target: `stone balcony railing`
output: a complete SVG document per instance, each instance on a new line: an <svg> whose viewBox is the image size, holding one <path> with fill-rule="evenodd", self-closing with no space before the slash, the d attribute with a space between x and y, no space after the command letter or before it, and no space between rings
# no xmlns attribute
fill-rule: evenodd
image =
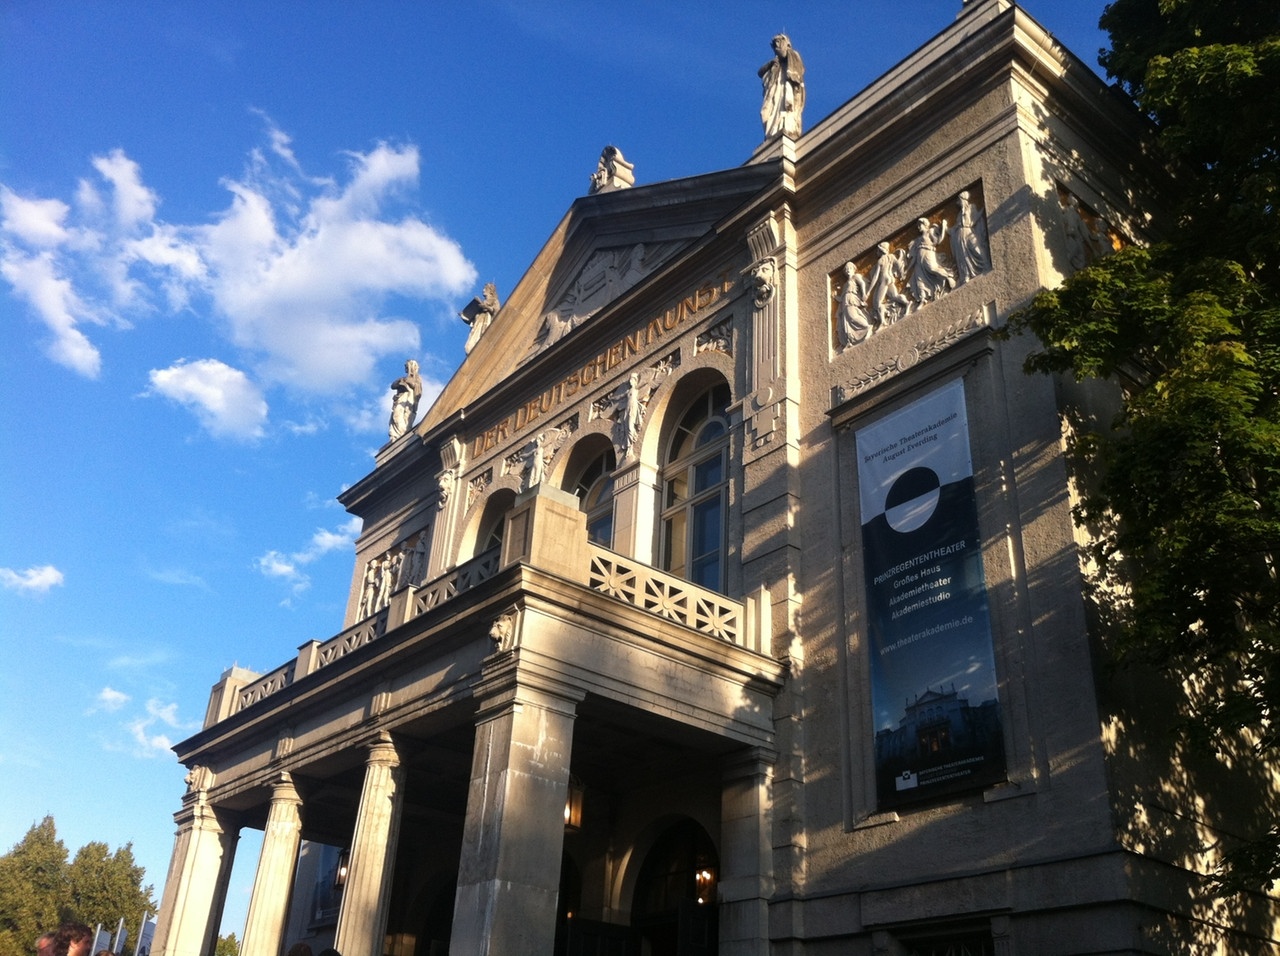
<svg viewBox="0 0 1280 956"><path fill-rule="evenodd" d="M769 654L768 615L760 613L761 606L767 609L767 592L739 602L601 547L590 544L590 565L588 584L592 589L709 636L764 654Z"/></svg>
<svg viewBox="0 0 1280 956"><path fill-rule="evenodd" d="M494 548L419 587L405 586L393 594L389 605L326 641L311 641L299 648L298 656L264 676L235 666L227 671L213 689L205 721L207 727L273 695L303 677L328 666L405 623L428 613L495 576L501 569L521 562L568 578L615 599L708 636L765 655L771 655L769 594L763 587L742 603L586 541L585 526L575 498L569 497L571 505L543 492L516 506L509 517L502 548Z"/></svg>

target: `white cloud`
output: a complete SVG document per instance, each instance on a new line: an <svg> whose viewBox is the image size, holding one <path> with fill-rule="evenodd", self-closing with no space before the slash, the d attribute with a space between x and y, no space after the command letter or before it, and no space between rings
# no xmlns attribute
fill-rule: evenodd
<svg viewBox="0 0 1280 956"><path fill-rule="evenodd" d="M129 695L105 686L98 694L95 707L91 709L91 713L99 711L116 712L132 699Z"/></svg>
<svg viewBox="0 0 1280 956"><path fill-rule="evenodd" d="M7 589L36 593L43 593L64 583L64 575L51 564L19 571L0 567L0 583Z"/></svg>
<svg viewBox="0 0 1280 956"><path fill-rule="evenodd" d="M258 387L246 374L215 359L203 359L193 361L181 360L169 368L150 371L149 376L153 392L191 408L206 429L216 436L247 440L262 437L269 407Z"/></svg>
<svg viewBox="0 0 1280 956"><path fill-rule="evenodd" d="M0 184L0 273L52 333L49 355L86 378L98 376L103 358L84 328L89 323L123 328L144 314L185 312L209 322L237 354L234 359L181 363L152 374L152 391L182 402L213 433L249 438L261 434L266 424L265 390L275 387L348 401L353 391L369 387L378 361L421 352L417 324L385 308L392 297L454 304L475 283L476 271L456 243L419 217L410 207L420 180L420 158L416 146L380 144L365 152L349 152L347 168L337 180L304 172L288 135L267 120L267 146L252 150L244 173L224 180L230 204L197 222L175 223L159 219L160 201L135 161L120 149L90 159L99 181L80 180L71 205L56 198L22 197Z"/></svg>
<svg viewBox="0 0 1280 956"><path fill-rule="evenodd" d="M140 716L129 721L125 725L134 741L134 755L142 757L167 756L173 744L172 738L166 733L155 731L156 725L160 724L171 730L176 730L186 733L199 729L199 724L181 721L178 716L176 703L164 704L154 698L147 701L145 707L147 716Z"/></svg>
<svg viewBox="0 0 1280 956"><path fill-rule="evenodd" d="M177 568L171 568L152 571L148 573L152 579L161 583L180 586L189 586L198 588L205 591L210 591L209 587L202 577L186 570Z"/></svg>
<svg viewBox="0 0 1280 956"><path fill-rule="evenodd" d="M292 596L297 596L309 588L311 579L300 569L334 551L351 551L356 537L361 529L361 519L352 516L335 530L320 528L315 531L306 546L300 550L287 554L273 549L258 557L255 563L259 571L265 576L282 580L289 584Z"/></svg>
<svg viewBox="0 0 1280 956"><path fill-rule="evenodd" d="M111 186L113 198L112 206L116 226L126 231L131 231L148 223L153 219L159 202L156 194L142 183L141 168L120 149L115 149L109 155L92 158L92 165Z"/></svg>
<svg viewBox="0 0 1280 956"><path fill-rule="evenodd" d="M93 312L77 295L69 278L59 273L52 255L47 251L28 256L11 249L5 249L0 260L0 273L12 286L19 297L26 300L53 336L47 352L54 361L88 378L96 378L100 372L101 358L99 351L77 327L81 321L96 321Z"/></svg>
<svg viewBox="0 0 1280 956"><path fill-rule="evenodd" d="M0 213L3 217L0 228L12 234L31 246L39 248L52 248L68 240L69 234L63 224L70 210L68 205L57 199L41 200L24 199L5 187L0 187Z"/></svg>

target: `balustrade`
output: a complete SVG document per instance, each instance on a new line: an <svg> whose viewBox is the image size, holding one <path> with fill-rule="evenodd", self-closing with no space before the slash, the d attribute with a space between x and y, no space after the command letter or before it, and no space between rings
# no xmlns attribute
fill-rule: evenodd
<svg viewBox="0 0 1280 956"><path fill-rule="evenodd" d="M601 547L590 544L589 588L708 636L768 655L768 592L764 591L742 603ZM235 711L242 710L291 685L295 680L331 664L379 638L401 622L390 622L387 607L324 642L312 642L301 649L298 657L237 690ZM498 574L501 550L495 547L417 589L410 589L405 621L424 615Z"/></svg>

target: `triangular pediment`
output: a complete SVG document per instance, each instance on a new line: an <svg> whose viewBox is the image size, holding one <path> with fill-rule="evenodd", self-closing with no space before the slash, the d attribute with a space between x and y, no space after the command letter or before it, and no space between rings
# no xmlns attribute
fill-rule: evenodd
<svg viewBox="0 0 1280 956"><path fill-rule="evenodd" d="M416 429L424 435L460 410L471 406L509 377L566 347L612 303L654 281L715 231L717 225L779 180L779 163L758 163L712 174L582 197L574 202L510 294L505 297L498 312L490 318L476 303L464 310L473 328L468 354ZM476 321L486 322L482 332L475 328Z"/></svg>

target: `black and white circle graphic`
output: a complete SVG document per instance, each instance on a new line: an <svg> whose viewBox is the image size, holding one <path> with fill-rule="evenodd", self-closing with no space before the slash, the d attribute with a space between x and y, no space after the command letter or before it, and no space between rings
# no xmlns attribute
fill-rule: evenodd
<svg viewBox="0 0 1280 956"><path fill-rule="evenodd" d="M895 480L886 497L885 504L885 519L893 530L902 533L914 531L923 526L933 514L939 501L941 484L938 475L931 469L924 467L914 467L905 472Z"/></svg>

